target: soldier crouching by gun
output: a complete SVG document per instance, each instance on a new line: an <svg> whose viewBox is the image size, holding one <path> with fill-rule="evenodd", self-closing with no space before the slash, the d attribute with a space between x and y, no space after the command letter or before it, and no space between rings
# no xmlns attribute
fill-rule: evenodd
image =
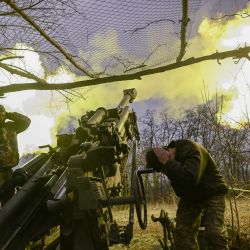
<svg viewBox="0 0 250 250"><path fill-rule="evenodd" d="M12 168L17 165L19 161L19 157L17 141L17 134L22 132L28 128L30 124L31 120L27 117L23 115L16 112L11 113L6 111L3 105L0 105L0 192L2 186L12 178L13 171ZM1 207L12 197L15 191L14 188L0 198ZM6 121L6 119L9 120L10 121Z"/></svg>
<svg viewBox="0 0 250 250"><path fill-rule="evenodd" d="M215 162L206 149L197 143L189 140L177 140L172 142L166 147L162 148L160 147L149 150L146 155L147 167L153 168L157 171L167 175L176 194L180 199L177 212L176 221L176 226L173 237L174 239L173 250L188 250L195 249L200 219L203 211L203 216L205 231L205 237L207 249L220 250L224 250L228 249L224 226L225 199L225 195L228 189L222 176Z"/></svg>

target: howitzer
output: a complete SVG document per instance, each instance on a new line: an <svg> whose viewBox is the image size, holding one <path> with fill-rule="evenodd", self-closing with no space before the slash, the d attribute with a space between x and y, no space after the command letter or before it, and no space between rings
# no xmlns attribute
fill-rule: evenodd
<svg viewBox="0 0 250 250"><path fill-rule="evenodd" d="M41 240L44 249L88 249L108 249L110 245L117 243L128 244L133 236L134 210L135 205L139 223L142 229L146 229L147 221L146 199L140 171L136 171L136 142L139 138L136 116L133 110L128 106L136 97L136 89L124 90L124 96L116 108L111 109L99 108L95 111L88 112L79 119L79 125L74 134L57 135L57 147L50 154L49 158L28 180L24 185L7 203L0 211L0 249L17 250L25 249L31 241ZM118 226L112 212L113 205L130 204L129 224L122 228ZM131 195L122 196L122 172L127 167L129 155L132 151L131 184ZM55 227L57 232L57 237L46 246L46 236ZM132 143L132 150L128 145Z"/></svg>
<svg viewBox="0 0 250 250"><path fill-rule="evenodd" d="M167 212L165 210L161 209L159 218L154 216L153 214L151 217L152 221L155 222L160 222L163 228L163 239L159 239L159 242L163 250L172 250L173 248L173 232L175 228L175 226L173 222L169 217Z"/></svg>

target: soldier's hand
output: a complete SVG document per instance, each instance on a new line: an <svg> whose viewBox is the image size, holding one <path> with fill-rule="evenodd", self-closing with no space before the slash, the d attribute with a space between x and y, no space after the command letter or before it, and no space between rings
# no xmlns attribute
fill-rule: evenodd
<svg viewBox="0 0 250 250"><path fill-rule="evenodd" d="M148 168L152 168L156 171L158 172L162 171L163 165L158 159L154 151L154 148L152 148L148 150L146 154L146 167Z"/></svg>
<svg viewBox="0 0 250 250"><path fill-rule="evenodd" d="M158 148L154 148L153 150L158 160L161 164L165 165L168 160L170 160L170 156L168 151L160 147L156 147Z"/></svg>

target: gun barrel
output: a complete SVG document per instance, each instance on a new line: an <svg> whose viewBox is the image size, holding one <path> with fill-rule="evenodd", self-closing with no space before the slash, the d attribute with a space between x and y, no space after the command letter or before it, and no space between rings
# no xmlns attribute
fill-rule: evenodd
<svg viewBox="0 0 250 250"><path fill-rule="evenodd" d="M13 219L17 214L18 212L23 211L24 208L27 203L31 198L32 197L37 196L38 193L40 189L40 187L44 185L45 184L38 181L36 180L45 173L48 169L52 167L53 163L49 160L37 171L13 197L0 209L0 236L4 235L4 230L9 227L8 226Z"/></svg>
<svg viewBox="0 0 250 250"><path fill-rule="evenodd" d="M121 134L123 127L124 129L124 126L126 122L131 111L130 107L126 106L123 110L120 115L120 118L117 124L116 125L118 132L120 132Z"/></svg>
<svg viewBox="0 0 250 250"><path fill-rule="evenodd" d="M11 180L10 180L1 186L0 191L0 198L4 197L7 194L16 187L19 186L23 186L29 178L31 176L43 165L48 158L48 155L43 153L35 157L29 161L19 168L16 169L13 173Z"/></svg>
<svg viewBox="0 0 250 250"><path fill-rule="evenodd" d="M128 103L132 103L135 98L136 98L137 94L137 92L135 88L131 88L133 89L127 89L123 91L124 95L124 96L118 105L117 108L125 108L123 107L127 106Z"/></svg>
<svg viewBox="0 0 250 250"><path fill-rule="evenodd" d="M108 114L106 109L102 107L98 108L93 116L88 120L87 124L90 125L97 125L101 123L107 116Z"/></svg>
<svg viewBox="0 0 250 250"><path fill-rule="evenodd" d="M48 159L49 157L49 155L45 153L41 153L33 158L29 161L20 167L22 169L29 175L33 175Z"/></svg>

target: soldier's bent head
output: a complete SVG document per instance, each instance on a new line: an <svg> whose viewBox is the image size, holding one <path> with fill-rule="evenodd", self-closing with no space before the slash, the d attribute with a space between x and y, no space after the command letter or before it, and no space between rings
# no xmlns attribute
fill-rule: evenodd
<svg viewBox="0 0 250 250"><path fill-rule="evenodd" d="M152 168L156 171L161 171L161 170L163 166L164 165L160 163L155 154L153 150L154 149L151 149L146 152L146 167L148 168Z"/></svg>

